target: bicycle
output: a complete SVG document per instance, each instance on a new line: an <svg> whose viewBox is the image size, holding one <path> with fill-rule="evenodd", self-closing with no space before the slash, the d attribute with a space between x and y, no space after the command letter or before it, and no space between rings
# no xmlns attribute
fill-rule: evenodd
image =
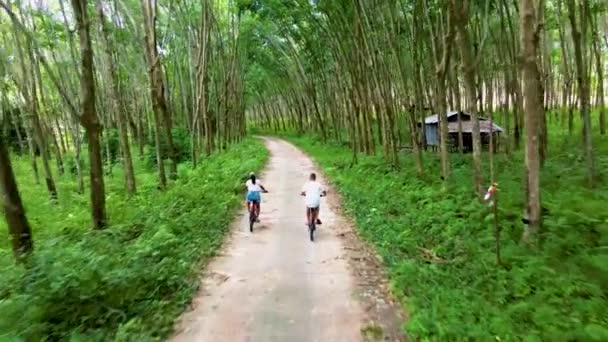
<svg viewBox="0 0 608 342"><path fill-rule="evenodd" d="M316 230L317 220L318 222L319 207L315 208L308 208L309 212L310 212L309 216L311 217L308 226L310 241L314 243L314 233ZM319 197L324 197L325 195L323 194Z"/></svg>
<svg viewBox="0 0 608 342"><path fill-rule="evenodd" d="M257 210L258 202L254 201L250 203L249 210L249 222L250 232L253 232L253 226L258 217L257 214Z"/></svg>
<svg viewBox="0 0 608 342"><path fill-rule="evenodd" d="M249 210L249 224L250 232L253 232L253 228L254 224L258 219L259 205L261 204L257 201L250 201ZM264 193L268 193L268 191L263 191Z"/></svg>

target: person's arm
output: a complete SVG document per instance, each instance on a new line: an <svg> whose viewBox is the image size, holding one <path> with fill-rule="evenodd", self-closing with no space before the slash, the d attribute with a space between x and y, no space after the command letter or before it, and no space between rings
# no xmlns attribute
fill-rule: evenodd
<svg viewBox="0 0 608 342"><path fill-rule="evenodd" d="M316 184L319 193L320 195L320 197L322 197L326 196L326 191L324 187L319 183Z"/></svg>
<svg viewBox="0 0 608 342"><path fill-rule="evenodd" d="M259 185L263 192L267 193L268 192L264 187L264 186L260 184L261 185Z"/></svg>
<svg viewBox="0 0 608 342"><path fill-rule="evenodd" d="M306 189L306 185L304 185L301 190L300 195L302 196L306 196L306 191L305 191Z"/></svg>

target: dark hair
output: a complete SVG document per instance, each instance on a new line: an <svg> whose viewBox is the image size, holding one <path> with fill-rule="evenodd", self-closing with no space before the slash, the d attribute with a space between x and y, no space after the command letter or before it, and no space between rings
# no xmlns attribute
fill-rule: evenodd
<svg viewBox="0 0 608 342"><path fill-rule="evenodd" d="M250 179L252 182L252 184L256 184L256 177L253 173L250 177Z"/></svg>
<svg viewBox="0 0 608 342"><path fill-rule="evenodd" d="M311 173L310 175L310 179L312 180L316 180L316 174L315 173Z"/></svg>

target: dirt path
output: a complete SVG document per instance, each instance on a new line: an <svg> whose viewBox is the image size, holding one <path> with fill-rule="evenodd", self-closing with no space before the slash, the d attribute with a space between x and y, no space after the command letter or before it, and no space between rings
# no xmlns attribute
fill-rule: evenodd
<svg viewBox="0 0 608 342"><path fill-rule="evenodd" d="M312 161L295 147L281 140L266 138L266 144L271 153L271 159L261 178L270 193L263 196L261 216L261 223L256 225L252 234L248 230L246 208L236 220L232 235L225 245L224 250L208 267L202 281L201 291L193 303L193 308L181 318L172 341L264 341L374 341L378 340L397 341L405 340L399 334L402 318L388 296L385 282L376 258L359 240L353 232L352 227L339 212L337 194L330 188L329 200L322 199L321 214L324 223L317 232L315 243L309 242L305 225L303 200L298 193L308 174L315 170Z"/></svg>

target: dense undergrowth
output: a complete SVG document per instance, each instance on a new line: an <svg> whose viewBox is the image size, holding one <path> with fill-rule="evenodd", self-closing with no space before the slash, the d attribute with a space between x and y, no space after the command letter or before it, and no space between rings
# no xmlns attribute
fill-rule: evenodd
<svg viewBox="0 0 608 342"><path fill-rule="evenodd" d="M14 157L14 167L35 239L35 252L26 267L15 266L7 239L0 246L0 341L68 340L73 341L148 341L160 339L170 333L175 319L191 299L197 287L197 276L201 263L213 255L221 244L232 217L231 212L241 202L242 179L249 171L261 169L268 156L260 141L249 139L223 153L201 160L200 167L194 170L186 163L180 165L178 179L164 192L157 191L157 173L144 161L136 161L138 195L130 199L124 196L122 171L117 167L106 185L110 227L103 231L91 231L90 226L88 194L76 194L77 187L73 175L57 177L60 198L57 204L49 203L44 186L35 184L26 157ZM4 220L0 221L0 231L7 231Z"/></svg>
<svg viewBox="0 0 608 342"><path fill-rule="evenodd" d="M594 190L584 188L585 164L580 145L580 138L551 137L549 156L542 173L542 198L545 211L544 224L539 246L532 248L520 244L523 226L521 221L524 195L522 191L523 157L521 151L508 156L501 154L496 157L497 181L499 185L499 216L502 229L502 266L496 264L493 220L489 208L472 195L471 155L451 154L452 176L448 190L441 186L438 157L430 153L425 156L425 177L416 177L412 157L402 154L402 169L396 172L379 157L360 156L357 164L351 165L352 153L346 144L321 144L317 138L288 136L290 140L312 155L324 170L344 198L344 206L356 221L360 234L374 245L388 267L394 294L399 298L410 317L404 328L413 340L513 340L517 339L563 341L608 341L608 198L607 183L601 180ZM608 144L596 146L597 168L605 173L608 168ZM488 157L484 155L486 171Z"/></svg>

